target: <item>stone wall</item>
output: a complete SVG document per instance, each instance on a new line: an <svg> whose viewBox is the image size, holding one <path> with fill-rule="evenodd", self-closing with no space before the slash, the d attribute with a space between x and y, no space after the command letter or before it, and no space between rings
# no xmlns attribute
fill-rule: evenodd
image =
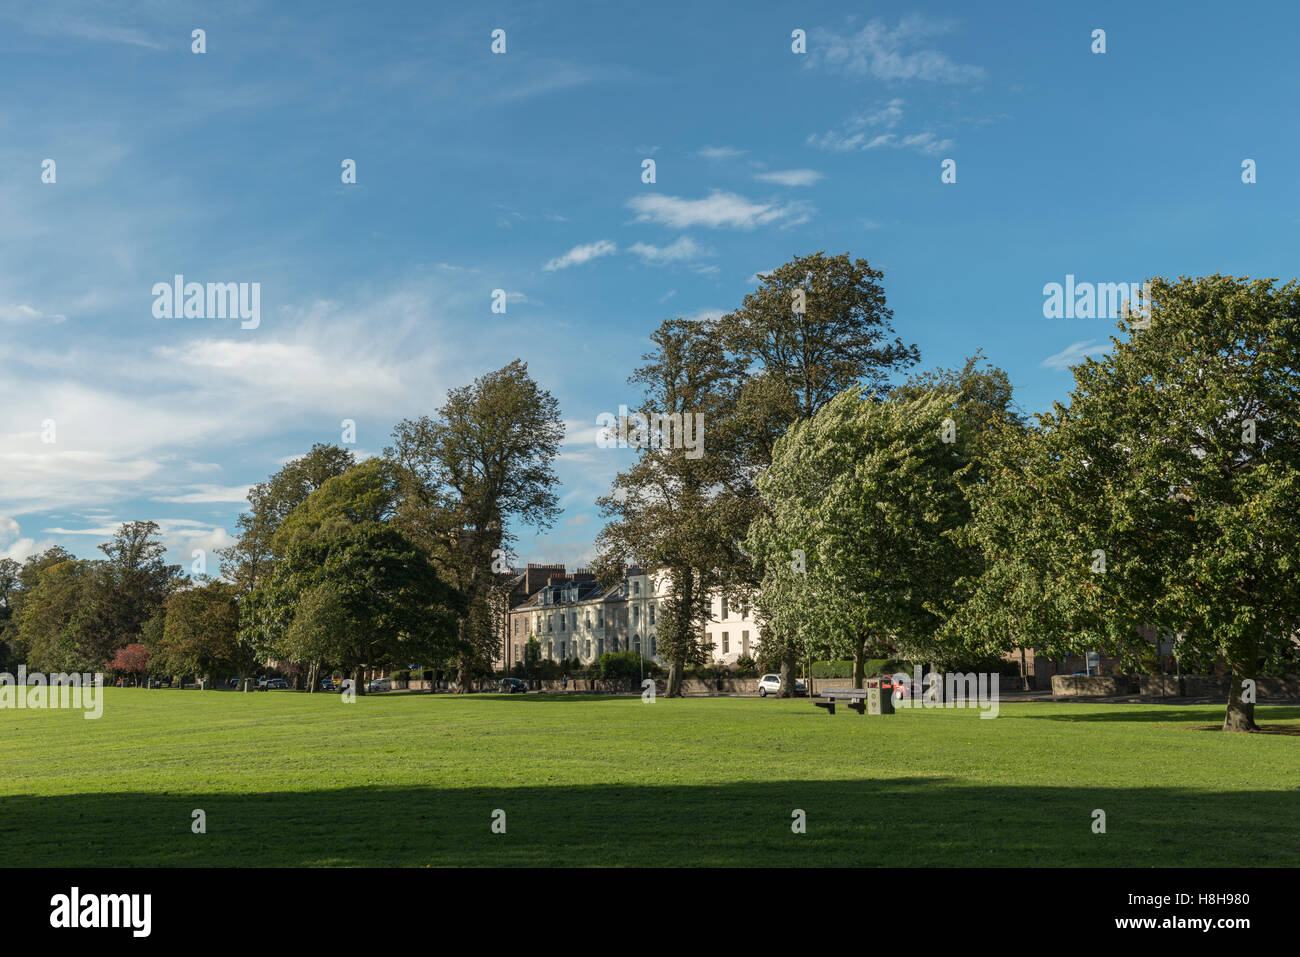
<svg viewBox="0 0 1300 957"><path fill-rule="evenodd" d="M1112 696L1136 693L1132 679L1126 676L1102 676L1080 677L1065 675L1054 675L1051 679L1051 688L1054 696L1061 697L1094 696Z"/></svg>

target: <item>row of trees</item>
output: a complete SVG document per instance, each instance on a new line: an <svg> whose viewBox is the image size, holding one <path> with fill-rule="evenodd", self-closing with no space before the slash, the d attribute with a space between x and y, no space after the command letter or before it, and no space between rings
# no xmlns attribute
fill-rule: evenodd
<svg viewBox="0 0 1300 957"><path fill-rule="evenodd" d="M917 349L894 338L879 274L864 261L816 253L773 270L737 310L715 321L668 320L653 335L655 347L629 381L644 386L641 413L705 413L707 454L694 458L669 443L645 447L600 503L609 522L600 535L601 567L611 576L629 561L666 572L671 587L659 623L658 648L670 663L669 695L679 694L682 669L703 660L711 593L757 597L766 655L779 654L786 677L802 655L851 657L859 664L872 654L920 658L937 664L986 659L1026 646L1057 657L1100 648L1136 667L1150 655L1140 627L1176 634L1179 655L1228 664L1232 679L1224 730L1254 730L1252 684L1261 662L1294 667L1300 612L1300 535L1294 503L1300 476L1300 317L1298 285L1222 277L1153 282L1153 312L1123 319L1109 355L1080 363L1069 400L1029 423L1015 410L1008 376L975 355L960 369L932 371L890 381L918 361Z"/></svg>
<svg viewBox="0 0 1300 957"><path fill-rule="evenodd" d="M312 689L322 668L359 677L367 667L424 665L455 669L461 688L490 668L499 640L502 591L509 579L502 561L521 522L546 527L558 512L552 463L564 433L557 402L534 382L519 360L451 392L437 414L400 422L384 455L359 462L348 449L320 443L252 489L235 544L222 552L223 578L190 580L166 562L157 524L143 521L123 525L102 548L106 559L86 562L57 547L19 563L0 561L0 650L38 670L113 670L123 674L245 675L271 659L305 669Z"/></svg>
<svg viewBox="0 0 1300 957"><path fill-rule="evenodd" d="M516 539L518 524L547 527L559 512L552 465L564 432L557 401L529 376L526 364L519 360L452 391L435 415L401 421L383 455L358 463L346 449L320 444L251 491L250 510L239 519L240 540L222 555L239 600L239 635L257 656L307 665L309 686L314 688L320 667L342 670L359 678L366 667L422 665L455 670L461 690L490 668L499 651L503 591L509 579L503 559Z"/></svg>
<svg viewBox="0 0 1300 957"><path fill-rule="evenodd" d="M818 252L769 272L738 309L717 320L666 320L630 381L644 389L638 412L706 422L705 454L670 440L643 448L599 503L607 522L598 539L598 573L610 582L634 563L667 576L670 590L659 611L658 651L669 662L668 695L678 695L685 668L705 662L704 630L717 592L740 604L753 597L764 624L764 654L779 657L786 678L803 655L854 658L909 657L944 663L985 659L1026 645L1055 656L1099 648L1136 663L1146 652L1139 627L1175 633L1182 654L1226 661L1233 677L1225 730L1254 729L1251 683L1262 663L1280 668L1293 659L1300 606L1300 529L1293 505L1300 482L1300 287L1218 276L1152 283L1152 315L1124 320L1109 355L1079 364L1070 398L1030 423L1015 411L1008 376L975 355L960 368L909 375L920 353L895 336L879 273L865 261ZM508 554L521 524L546 529L558 514L553 462L564 433L557 402L516 361L450 393L437 413L400 422L382 456L360 462L345 448L318 444L253 489L236 544L223 552L223 580L191 582L165 562L156 524L131 522L100 548L105 558L85 562L58 548L0 568L0 650L43 670L147 667L185 674L246 673L259 661L276 659L306 666L312 688L320 667L359 675L368 665L453 667L463 689L498 655Z"/></svg>

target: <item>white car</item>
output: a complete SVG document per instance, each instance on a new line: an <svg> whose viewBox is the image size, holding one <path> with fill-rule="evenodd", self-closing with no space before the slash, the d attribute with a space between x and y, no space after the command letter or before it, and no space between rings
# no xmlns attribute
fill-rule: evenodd
<svg viewBox="0 0 1300 957"><path fill-rule="evenodd" d="M367 693L386 692L392 690L392 683L390 678L384 677L377 678L368 683L367 688Z"/></svg>
<svg viewBox="0 0 1300 957"><path fill-rule="evenodd" d="M779 694L781 687L780 674L773 673L764 675L759 680L758 691L760 697L765 697L769 694ZM794 691L796 696L806 694L806 687L802 681L796 680Z"/></svg>

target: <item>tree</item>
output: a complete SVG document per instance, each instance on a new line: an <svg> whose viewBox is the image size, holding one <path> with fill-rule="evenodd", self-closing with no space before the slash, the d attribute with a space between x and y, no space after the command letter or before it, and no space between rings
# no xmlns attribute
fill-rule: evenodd
<svg viewBox="0 0 1300 957"><path fill-rule="evenodd" d="M153 649L155 666L174 674L215 677L219 670L236 670L243 676L252 665L239 641L239 618L235 585L221 581L210 581L203 584L175 592L167 599L161 644Z"/></svg>
<svg viewBox="0 0 1300 957"><path fill-rule="evenodd" d="M739 358L747 372L737 399L736 424L751 482L771 461L776 442L794 422L811 417L842 391L858 384L875 392L884 389L892 374L919 361L918 349L893 337L892 318L881 283L884 274L863 259L851 260L847 253L830 257L821 251L796 258L764 275L758 289L744 298L741 308L721 318L718 331L728 351ZM774 646L781 646L782 697L792 694L794 662L801 649L794 636L765 621L763 641L770 655ZM755 587L766 575L764 568L749 565L746 584ZM751 519L757 517L759 505L753 492L741 498L751 508Z"/></svg>
<svg viewBox="0 0 1300 957"><path fill-rule="evenodd" d="M643 567L653 576L665 575L669 589L659 606L656 649L669 663L667 697L680 696L685 666L704 663L705 650L701 637L711 616L712 596L734 564L733 541L743 533L748 516L735 495L744 482L738 457L725 451L740 367L726 355L712 323L678 319L664 321L651 337L657 348L643 356L645 363L628 380L646 386L633 441L639 446L633 467L617 475L612 491L598 501L603 515L611 519L598 538L600 573L605 580L623 576L630 561ZM687 443L683 433L694 438L695 444Z"/></svg>
<svg viewBox="0 0 1300 957"><path fill-rule="evenodd" d="M84 656L100 667L111 659L118 648L139 640L142 626L163 604L180 582L181 566L165 563L166 548L160 539L160 528L154 521L124 523L117 529L111 540L98 546L107 558L93 565L91 577L87 585L79 639Z"/></svg>
<svg viewBox="0 0 1300 957"><path fill-rule="evenodd" d="M108 665L108 669L123 676L130 676L138 683L139 678L149 673L150 657L149 649L143 644L139 643L131 643L118 650Z"/></svg>
<svg viewBox="0 0 1300 957"><path fill-rule="evenodd" d="M397 521L401 531L424 548L439 571L469 602L459 624L457 658L459 690L466 691L474 674L488 667L500 651L499 616L504 605L498 593L509 547L516 539L513 523L548 529L559 512L553 463L565 432L557 401L528 375L526 362L515 360L499 370L481 376L471 385L451 390L436 417L425 416L399 423L385 455L398 466L401 495Z"/></svg>
<svg viewBox="0 0 1300 957"><path fill-rule="evenodd" d="M935 369L913 374L890 394L898 400L946 394L953 397L950 407L951 437L968 462L958 478L969 499L973 490L987 482L989 457L999 445L1019 438L1027 427L1024 417L1013 402L1013 389L1006 371L985 361L981 350L966 359L961 368ZM907 657L928 659L934 670L987 659L997 654L962 630L938 628L915 635L894 650ZM983 568L982 557L964 527L952 531L954 579L933 597L931 610L946 622L968 600Z"/></svg>
<svg viewBox="0 0 1300 957"><path fill-rule="evenodd" d="M103 665L103 659L88 656L80 637L85 604L84 599L87 584L93 571L93 563L67 558L45 566L33 565L35 580L24 592L16 638L19 654L33 671L66 673L88 671Z"/></svg>
<svg viewBox="0 0 1300 957"><path fill-rule="evenodd" d="M761 468L771 461L775 442L794 421L810 418L842 391L858 384L872 391L883 391L892 373L918 362L919 353L915 345L906 345L892 335L892 314L879 281L884 275L863 259L851 260L847 253L829 257L821 252L799 257L761 276L759 289L745 296L741 307L720 319L718 331L728 351L742 359L748 372L739 397L739 413L750 439L753 462Z"/></svg>
<svg viewBox="0 0 1300 957"><path fill-rule="evenodd" d="M988 566L971 600L951 624L1001 648L1021 642L1058 654L1101 648L1130 663L1139 657L1138 627L1152 626L1178 634L1179 653L1227 663L1231 676L1224 731L1254 731L1253 678L1270 649L1292 642L1300 623L1300 524L1295 505L1300 487L1300 284L1215 276L1152 281L1152 314L1145 319L1129 315L1118 327L1130 334L1099 360L1089 359L1074 368L1075 385L1067 404L1057 403L1030 432L995 452L987 486L978 490L971 538L981 546Z"/></svg>
<svg viewBox="0 0 1300 957"><path fill-rule="evenodd" d="M10 623L13 617L20 590L20 579L21 565L12 558L0 559L0 670L9 670L10 661L14 654L14 649L11 643Z"/></svg>
<svg viewBox="0 0 1300 957"><path fill-rule="evenodd" d="M454 634L457 616L464 608L463 598L442 580L426 554L392 523L397 491L393 465L382 459L370 459L327 481L284 520L271 542L271 552L277 559L270 574L250 597L260 603L259 641L280 658L335 663L354 672L359 692L364 693L361 678L364 667L394 660L405 662L446 653Z"/></svg>
<svg viewBox="0 0 1300 957"><path fill-rule="evenodd" d="M237 519L239 537L235 544L219 552L225 577L235 584L238 596L242 599L252 594L270 572L275 560L271 546L273 537L284 520L303 502L327 481L342 474L355 464L353 452L334 445L315 443L307 453L289 462L265 481L254 486L249 493L250 509ZM241 601L241 638L249 655L264 654L267 649L254 646L259 634L258 607L255 601Z"/></svg>
<svg viewBox="0 0 1300 957"><path fill-rule="evenodd" d="M868 648L886 643L923 643L940 623L936 608L963 568L964 556L952 536L969 518L961 481L969 466L964 447L949 426L955 394L922 393L913 398L878 398L857 387L844 391L809 420L796 422L777 444L773 462L757 482L766 509L750 529L746 548L766 571L757 605L765 620L818 654L853 657L855 687L861 687Z"/></svg>

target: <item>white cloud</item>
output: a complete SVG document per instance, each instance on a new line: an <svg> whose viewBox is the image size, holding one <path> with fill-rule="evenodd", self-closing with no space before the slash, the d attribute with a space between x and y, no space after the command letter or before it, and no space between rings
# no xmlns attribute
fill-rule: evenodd
<svg viewBox="0 0 1300 957"><path fill-rule="evenodd" d="M1079 363L1089 356L1103 355L1111 351L1113 343L1109 341L1103 343L1095 340L1084 340L1072 344L1061 351L1044 359L1041 363L1042 367L1057 370L1065 370L1071 366Z"/></svg>
<svg viewBox="0 0 1300 957"><path fill-rule="evenodd" d="M715 191L705 198L692 199L662 194L639 195L628 201L628 206L637 212L637 222L653 222L679 229L694 227L751 229L766 225L793 226L809 221L813 210L807 204L799 202L783 204L756 202L734 193Z"/></svg>
<svg viewBox="0 0 1300 957"><path fill-rule="evenodd" d="M685 235L670 244L663 247L639 242L629 247L629 252L636 254L647 264L658 265L694 260L704 256L712 255L713 250L703 246Z"/></svg>
<svg viewBox="0 0 1300 957"><path fill-rule="evenodd" d="M50 314L24 304L8 306L0 305L0 322L23 322L47 320L55 324L62 323L66 320L66 316L61 314Z"/></svg>
<svg viewBox="0 0 1300 957"><path fill-rule="evenodd" d="M838 128L820 135L812 134L807 137L807 145L834 152L867 151L880 148L911 149L926 155L936 155L949 150L956 144L951 138L941 139L931 131L903 134L896 131L904 116L904 100L895 98L877 109L855 115Z"/></svg>
<svg viewBox="0 0 1300 957"><path fill-rule="evenodd" d="M700 322L717 320L732 310L724 308L705 308L683 317L688 320Z"/></svg>
<svg viewBox="0 0 1300 957"><path fill-rule="evenodd" d="M206 484L192 486L190 491L173 495L153 496L153 501L184 504L230 503L246 503L251 486L247 485L233 486L225 486Z"/></svg>
<svg viewBox="0 0 1300 957"><path fill-rule="evenodd" d="M595 242L576 246L561 256L550 260L543 267L544 271L556 271L576 265L581 265L598 258L616 253L617 249L616 244L609 240L600 240Z"/></svg>
<svg viewBox="0 0 1300 957"><path fill-rule="evenodd" d="M812 30L807 67L824 66L830 70L852 76L866 76L885 81L919 81L956 84L981 80L986 75L983 67L957 63L945 53L922 44L930 38L952 32L953 22L913 15L901 18L896 27L890 28L881 19L873 19L855 34L842 36L821 28Z"/></svg>
<svg viewBox="0 0 1300 957"><path fill-rule="evenodd" d="M747 151L730 147L714 147L711 146L702 148L698 151L697 155L706 159L717 160L733 159L744 155Z"/></svg>
<svg viewBox="0 0 1300 957"><path fill-rule="evenodd" d="M6 558L21 562L31 555L43 550L31 537L21 537L21 530L19 524L14 520L4 516L0 516L0 559Z"/></svg>
<svg viewBox="0 0 1300 957"><path fill-rule="evenodd" d="M764 172L755 175L756 180L792 187L807 187L813 185L823 178L824 174L812 169L796 169L792 170Z"/></svg>

